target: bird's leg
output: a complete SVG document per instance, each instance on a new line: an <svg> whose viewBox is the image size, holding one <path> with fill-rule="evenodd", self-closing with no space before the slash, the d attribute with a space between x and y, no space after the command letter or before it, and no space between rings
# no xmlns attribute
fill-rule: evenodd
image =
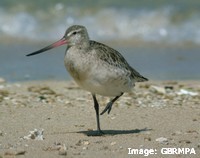
<svg viewBox="0 0 200 158"><path fill-rule="evenodd" d="M108 103L105 108L100 114L101 115L102 115L107 111L108 111L108 115L109 114L112 108L113 103L124 94L122 92L121 94L117 96Z"/></svg>
<svg viewBox="0 0 200 158"><path fill-rule="evenodd" d="M100 135L104 134L100 127L99 113L99 105L96 98L95 94L92 94L93 99L94 103L94 106L96 114L97 126L97 131L98 131Z"/></svg>

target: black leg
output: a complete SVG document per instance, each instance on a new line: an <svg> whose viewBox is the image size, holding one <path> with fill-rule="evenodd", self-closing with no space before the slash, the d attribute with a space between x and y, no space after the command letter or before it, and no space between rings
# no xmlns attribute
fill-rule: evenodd
<svg viewBox="0 0 200 158"><path fill-rule="evenodd" d="M109 114L112 108L113 103L124 94L122 92L120 95L115 97L114 99L109 102L105 108L100 114L101 115L102 115L107 111L108 111L108 115Z"/></svg>
<svg viewBox="0 0 200 158"><path fill-rule="evenodd" d="M92 94L92 95L94 102L94 106L96 113L97 127L97 131L98 131L100 135L104 134L101 130L100 126L99 113L99 105L96 98L95 94Z"/></svg>

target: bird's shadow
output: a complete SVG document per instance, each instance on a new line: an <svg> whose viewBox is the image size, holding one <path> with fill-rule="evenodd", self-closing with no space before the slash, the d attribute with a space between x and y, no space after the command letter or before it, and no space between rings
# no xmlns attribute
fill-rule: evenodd
<svg viewBox="0 0 200 158"><path fill-rule="evenodd" d="M152 129L144 128L143 129L139 129L127 130L103 130L103 133L105 134L99 134L99 132L97 131L92 131L94 130L88 131L79 131L75 133L80 133L84 134L88 136L102 136L113 135L111 136L118 135L129 134L133 134L149 131L153 130Z"/></svg>

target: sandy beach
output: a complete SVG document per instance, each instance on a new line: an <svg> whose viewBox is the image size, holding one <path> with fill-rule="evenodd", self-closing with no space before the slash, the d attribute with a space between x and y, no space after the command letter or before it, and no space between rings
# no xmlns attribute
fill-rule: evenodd
<svg viewBox="0 0 200 158"><path fill-rule="evenodd" d="M67 157L72 158L76 157L87 158L133 158L200 158L200 75L199 71L200 65L200 33L199 29L200 23L200 0L181 1L167 0L158 1L108 0L87 1L75 0L61 1L49 0L48 2L39 0L1 0L0 5L0 108L0 158L48 158ZM68 27L79 24L87 28L90 39L107 45L120 52L130 66L139 72L151 81L136 84L135 88L129 93L124 94L113 106L110 114L106 113L100 116L101 128L106 135L97 136L96 129L97 129L96 116L92 97L90 93L79 88L66 70L64 60L66 45L36 56L28 57L26 55L36 51L62 38ZM97 95L97 99L100 105L100 113L112 98ZM68 40L68 49L71 44Z"/></svg>
<svg viewBox="0 0 200 158"><path fill-rule="evenodd" d="M188 157L195 158L199 157L200 151L200 108L199 104L200 96L200 81L154 81L138 84L136 86L131 93L127 93L117 101L109 115L106 113L100 117L102 130L106 133L104 136L95 136L96 125L95 114L93 103L90 93L80 89L73 81L55 81L36 81L7 83L1 80L0 87L0 157L34 157L53 158L61 156L65 157L115 157L119 158L124 157L143 157L145 156L158 158L163 157L171 157L184 158ZM100 104L100 110L102 110L110 98L97 96ZM170 153L169 149L182 149L180 153L172 152L171 155L166 155L166 152ZM136 153L130 154L132 148L135 152L140 149L140 153ZM153 151L150 155L151 148Z"/></svg>

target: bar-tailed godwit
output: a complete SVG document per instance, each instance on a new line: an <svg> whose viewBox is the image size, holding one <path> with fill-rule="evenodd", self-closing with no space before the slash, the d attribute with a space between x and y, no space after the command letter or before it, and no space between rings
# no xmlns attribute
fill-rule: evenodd
<svg viewBox="0 0 200 158"><path fill-rule="evenodd" d="M149 80L144 77L129 65L123 56L119 52L112 48L108 46L98 42L90 40L88 34L87 29L83 26L77 25L73 25L67 29L63 38L56 42L44 48L32 53L31 53L26 56L32 56L62 45L67 44L67 48L64 60L65 66L68 71L78 85L82 88L90 92L91 92L93 98L95 111L96 111L97 128L98 134L103 134L100 127L99 112L99 106L98 102L96 98L96 94L104 96L113 96L114 98L109 102L105 108L100 114L102 115L107 111L109 115L112 108L113 103L125 92L129 92L134 86L136 82L141 82Z"/></svg>

